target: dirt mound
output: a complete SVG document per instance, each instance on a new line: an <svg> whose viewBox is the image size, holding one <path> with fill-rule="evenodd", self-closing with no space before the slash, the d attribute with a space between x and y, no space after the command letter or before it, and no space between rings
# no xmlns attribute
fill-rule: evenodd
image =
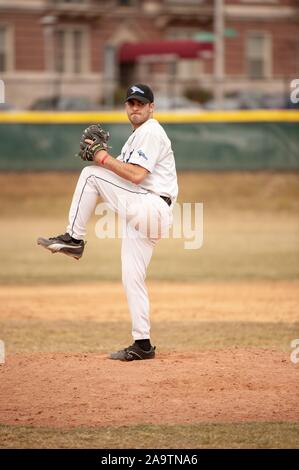
<svg viewBox="0 0 299 470"><path fill-rule="evenodd" d="M5 424L45 426L63 428L82 426L98 426L136 424L185 424L204 422L299 421L299 394L298 390L299 368L292 365L288 354L272 350L234 348L187 353L158 353L156 360L126 363L108 360L106 356L96 354L44 353L33 353L8 355L5 365L0 365L0 423Z"/></svg>

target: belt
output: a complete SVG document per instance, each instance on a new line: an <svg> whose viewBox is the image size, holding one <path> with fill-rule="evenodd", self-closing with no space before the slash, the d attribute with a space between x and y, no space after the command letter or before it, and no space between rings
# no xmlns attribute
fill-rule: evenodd
<svg viewBox="0 0 299 470"><path fill-rule="evenodd" d="M170 197L168 197L160 195L160 196L168 205L169 206L171 205L172 201Z"/></svg>

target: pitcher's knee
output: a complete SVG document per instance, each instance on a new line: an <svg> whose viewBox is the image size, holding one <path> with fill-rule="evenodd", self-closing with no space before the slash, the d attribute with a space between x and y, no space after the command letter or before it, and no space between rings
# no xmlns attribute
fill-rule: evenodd
<svg viewBox="0 0 299 470"><path fill-rule="evenodd" d="M92 164L91 166L87 166L82 169L80 176L85 179L92 175L94 171L94 167Z"/></svg>

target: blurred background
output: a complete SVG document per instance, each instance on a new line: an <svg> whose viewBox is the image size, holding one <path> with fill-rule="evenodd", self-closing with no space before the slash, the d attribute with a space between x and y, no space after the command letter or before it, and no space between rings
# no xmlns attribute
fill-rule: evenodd
<svg viewBox="0 0 299 470"><path fill-rule="evenodd" d="M5 97L0 117L0 150L2 231L7 234L5 255L7 260L0 275L2 282L55 281L70 269L77 280L93 278L94 271L102 279L119 279L119 255L117 249L108 249L101 264L92 257L77 271L62 259L49 260L35 248L35 237L44 233L40 223L48 221L44 234L54 225L64 228L70 200L82 161L75 157L82 130L92 122L100 122L111 134L112 155L118 155L131 130L122 107L127 85L146 81L153 89L156 97L157 117L165 128L171 140L175 155L180 187L179 202L192 201L203 202L206 228L204 247L196 253L177 250L177 240L163 246L150 274L153 278L183 279L280 278L296 278L299 272L298 251L299 113L291 99L292 83L299 75L299 0L0 0L0 77L4 84ZM28 247L24 255L21 239L27 238ZM29 219L32 223L26 229L20 229ZM231 252L230 262L224 261Z"/></svg>
<svg viewBox="0 0 299 470"><path fill-rule="evenodd" d="M6 103L2 107L28 109L91 110L115 107L122 104L124 91L128 85L134 82L147 82L155 89L157 109L240 109L297 107L289 100L291 80L299 76L299 0L0 0L0 74L5 83Z"/></svg>
<svg viewBox="0 0 299 470"><path fill-rule="evenodd" d="M299 273L298 251L299 113L291 99L291 84L299 75L299 0L1 0L0 1L0 76L5 86L5 98L0 116L0 149L2 233L6 233L5 263L0 274L2 282L53 282L69 278L63 274L70 271L78 281L93 278L119 280L119 251L111 247L119 241L101 241L94 239L94 243L106 243L110 248L99 253L102 263L91 254L80 270L59 257L51 261L34 246L36 236L64 229L71 196L83 161L74 157L83 129L92 122L100 122L111 134L112 155L118 155L131 130L123 109L124 94L129 83L147 82L153 89L156 97L157 117L165 128L172 142L179 174L179 202L195 201L204 202L205 240L202 250L178 250L178 240L164 244L150 271L151 278L193 280L208 279L295 279ZM21 244L26 239L26 255Z"/></svg>
<svg viewBox="0 0 299 470"><path fill-rule="evenodd" d="M78 170L82 164L70 156L76 153L78 137L86 125L92 122L100 122L106 125L112 136L111 142L114 154L118 154L130 130L123 109L123 101L128 85L144 81L154 89L155 105L158 119L163 123L172 141L179 170L291 170L299 168L299 112L299 81L296 88L296 79L299 75L299 0L24 0L0 0L0 78L4 86L5 97L0 104L0 133L1 147L0 170ZM18 153L19 135L22 135L22 154ZM45 111L59 113L46 116ZM217 116L217 111L225 112Z"/></svg>

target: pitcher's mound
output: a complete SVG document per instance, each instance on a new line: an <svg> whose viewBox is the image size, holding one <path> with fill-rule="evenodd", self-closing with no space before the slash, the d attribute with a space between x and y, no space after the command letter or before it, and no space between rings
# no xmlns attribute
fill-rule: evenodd
<svg viewBox="0 0 299 470"><path fill-rule="evenodd" d="M0 423L54 427L97 426L140 424L181 424L205 422L299 421L299 368L293 365L288 354L276 351L257 349L233 349L180 353L158 353L155 360L127 362L111 361L106 356L97 354L44 353L17 354L8 356L5 364L0 365Z"/></svg>

